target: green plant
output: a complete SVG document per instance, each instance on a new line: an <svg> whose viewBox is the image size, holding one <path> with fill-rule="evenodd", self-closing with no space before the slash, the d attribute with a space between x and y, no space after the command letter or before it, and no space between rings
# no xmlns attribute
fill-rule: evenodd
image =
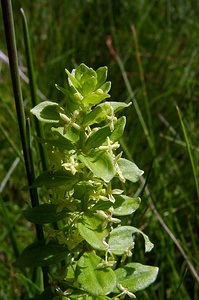
<svg viewBox="0 0 199 300"><path fill-rule="evenodd" d="M122 187L127 179L132 182L138 181L143 172L132 162L122 157L122 152L117 152L120 146L118 142L124 131L126 120L124 116L117 118L114 114L130 105L122 102L108 102L104 100L110 97L109 92L112 83L106 82L107 74L107 67L101 67L96 71L82 64L70 73L67 69L68 83L65 88L55 85L59 90L66 95L67 101L62 108L58 103L47 101L40 103L30 111L44 124L44 138L38 138L39 142L43 144L47 153L48 169L40 174L36 179L32 188L45 187L47 191L43 204L23 211L26 219L36 224L55 224L51 227L46 225L46 233L47 237L45 243L37 242L27 247L16 261L16 266L23 267L52 266L49 278L50 287L42 295L42 300L45 295L54 299L123 299L126 295L135 299L134 293L145 288L155 280L159 269L133 262L128 262L133 253L136 233L141 234L144 239L146 252L151 251L153 245L145 234L140 230L130 225L131 216L138 208L140 204L140 198L125 195Z"/></svg>

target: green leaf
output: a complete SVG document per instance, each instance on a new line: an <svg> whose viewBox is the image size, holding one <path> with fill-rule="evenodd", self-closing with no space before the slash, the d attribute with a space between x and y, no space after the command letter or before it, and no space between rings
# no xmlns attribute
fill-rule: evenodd
<svg viewBox="0 0 199 300"><path fill-rule="evenodd" d="M102 179L106 182L109 182L115 175L115 169L114 165L113 160L110 154L104 151L92 150L87 154L80 154L79 157L80 161L85 164L88 169L93 172L94 175Z"/></svg>
<svg viewBox="0 0 199 300"><path fill-rule="evenodd" d="M25 248L22 253L17 259L14 266L23 268L26 267L49 266L48 265L56 264L62 260L65 259L68 253L67 248L56 243L50 243L46 245L42 243L37 242L37 243L32 244Z"/></svg>
<svg viewBox="0 0 199 300"><path fill-rule="evenodd" d="M74 71L75 76L78 81L82 87L83 85L86 81L92 77L95 77L96 79L96 72L91 68L90 68L83 63L81 63Z"/></svg>
<svg viewBox="0 0 199 300"><path fill-rule="evenodd" d="M133 293L142 290L146 288L156 280L158 273L159 268L150 266L139 264L141 263L130 263L121 268L120 268L114 271L117 277L117 285L120 284L131 292ZM113 292L117 293L120 292L118 288Z"/></svg>
<svg viewBox="0 0 199 300"><path fill-rule="evenodd" d="M58 103L53 102L49 101L44 101L37 105L33 108L31 109L31 113L35 115L38 119L39 120L46 123L59 123L60 121L60 117L58 111L57 113L57 108L59 107Z"/></svg>
<svg viewBox="0 0 199 300"><path fill-rule="evenodd" d="M83 75L85 69L88 68L85 64L82 63L74 70L75 74L75 78L76 78L78 82L80 82Z"/></svg>
<svg viewBox="0 0 199 300"><path fill-rule="evenodd" d="M86 214L79 220L78 225L78 230L80 234L94 249L107 251L107 247L103 242L108 234L108 230L103 228L102 225L103 221L102 220L99 216L92 214L94 215L86 215Z"/></svg>
<svg viewBox="0 0 199 300"><path fill-rule="evenodd" d="M141 201L142 200L138 197L133 198L128 196L122 195L114 195L115 201L114 205L113 203L114 210L113 215L118 216L122 216L129 215L133 213L139 208Z"/></svg>
<svg viewBox="0 0 199 300"><path fill-rule="evenodd" d="M105 82L107 77L108 69L105 65L104 67L101 67L96 70L97 78L97 87L95 88L100 88L104 82Z"/></svg>
<svg viewBox="0 0 199 300"><path fill-rule="evenodd" d="M87 80L86 80L82 86L81 92L82 90L82 95L85 96L88 94L89 94L94 91L96 87L97 81L96 77L91 77Z"/></svg>
<svg viewBox="0 0 199 300"><path fill-rule="evenodd" d="M102 145L106 140L107 136L109 136L111 133L110 127L107 125L103 127L102 127L90 136L87 141L85 145L87 149L96 148Z"/></svg>
<svg viewBox="0 0 199 300"><path fill-rule="evenodd" d="M105 99L110 97L110 95L106 93L102 90L101 93L98 89L97 91L91 93L87 95L82 99L82 103L86 106L92 106L98 104L104 100Z"/></svg>
<svg viewBox="0 0 199 300"><path fill-rule="evenodd" d="M124 108L129 106L129 104L126 104L122 102L103 102L105 103L98 104L91 112L86 115L83 123L85 126L89 126L93 124L102 122L103 121L107 118L107 115L111 114L111 106L113 107L114 113ZM121 121L119 118L118 123L119 121L118 126L120 125L121 127L125 126L124 121L125 121L124 118L126 117L122 117Z"/></svg>
<svg viewBox="0 0 199 300"><path fill-rule="evenodd" d="M151 251L154 245L151 243L147 235L146 235L140 230L134 227L130 226L121 226L116 228L115 228L111 231L110 236L110 238L108 243L109 245L109 249L113 254L118 255L122 255L126 253L126 251L130 250L134 248L134 243L132 235L136 233L140 233L143 237L145 242L145 252L147 252Z"/></svg>
<svg viewBox="0 0 199 300"><path fill-rule="evenodd" d="M126 123L126 118L127 117L123 116L122 117L118 119L116 123L114 125L114 129L110 136L110 139L114 142L118 141L122 136L123 134Z"/></svg>
<svg viewBox="0 0 199 300"><path fill-rule="evenodd" d="M72 146L74 150L74 143L76 143L79 139L79 132L75 129L73 127L66 130L66 133L64 133L64 127L52 127L51 129L54 134L59 137L60 141L67 144L68 147Z"/></svg>
<svg viewBox="0 0 199 300"><path fill-rule="evenodd" d="M149 239L147 235L145 234L140 230L134 227L132 227L133 229L132 228L133 233L132 231L133 234L138 233L142 235L144 239L145 245L145 252L149 252L153 249L154 245Z"/></svg>
<svg viewBox="0 0 199 300"><path fill-rule="evenodd" d="M85 195L89 195L91 192L92 194L94 190L95 192L95 188L92 183L91 183L87 181L81 181L77 183L74 187L74 192L73 197L76 199L80 199L80 200L84 199Z"/></svg>
<svg viewBox="0 0 199 300"><path fill-rule="evenodd" d="M108 93L110 91L111 87L111 83L112 82L108 81L107 82L103 84L100 88L104 93Z"/></svg>
<svg viewBox="0 0 199 300"><path fill-rule="evenodd" d="M57 84L55 84L55 87L60 91L66 96L69 96L69 90L60 86Z"/></svg>
<svg viewBox="0 0 199 300"><path fill-rule="evenodd" d="M67 113L71 113L75 110L79 108L80 101L77 100L74 96L75 93L77 93L77 88L76 90L73 86L69 86L68 84L67 88L64 88L56 84L55 83L55 87L60 91L67 97L67 101L65 101L65 107L64 107L67 112Z"/></svg>
<svg viewBox="0 0 199 300"><path fill-rule="evenodd" d="M80 83L78 81L66 68L65 70L68 76L70 86L71 84L76 88L80 87Z"/></svg>
<svg viewBox="0 0 199 300"><path fill-rule="evenodd" d="M116 276L114 272L111 268L108 267L104 269L98 269L98 265L102 262L102 259L93 252L85 252L81 257L78 262L77 269L76 268L77 274L77 280L81 287L83 289L93 296L101 296L106 295L112 292L114 289L116 285Z"/></svg>
<svg viewBox="0 0 199 300"><path fill-rule="evenodd" d="M36 187L45 186L48 188L52 188L64 185L66 188L70 189L72 188L74 184L78 182L78 178L70 173L65 171L60 170L58 171L53 172L55 173L50 173L46 171L42 173L36 178L32 186L32 187Z"/></svg>
<svg viewBox="0 0 199 300"><path fill-rule="evenodd" d="M107 116L111 111L110 106L108 102L107 102L100 104L95 107L91 112L86 115L84 120L83 123L84 126L89 126L96 123L99 123L105 120Z"/></svg>
<svg viewBox="0 0 199 300"><path fill-rule="evenodd" d="M113 207L113 203L111 201L107 200L108 201L100 200L89 210L94 211L100 210L107 211L112 205Z"/></svg>
<svg viewBox="0 0 199 300"><path fill-rule="evenodd" d="M39 142L43 144L47 144L58 148L62 150L62 151L65 150L71 150L75 148L73 147L75 147L73 143L71 143L71 141L65 138L63 138L60 134L59 138L57 135L57 138L51 139L36 138L38 142Z"/></svg>
<svg viewBox="0 0 199 300"><path fill-rule="evenodd" d="M132 103L131 102L127 104L123 102L110 102L112 101L109 102L112 107L113 107L114 111L114 113L118 113L117 112L124 109L125 108L129 107Z"/></svg>
<svg viewBox="0 0 199 300"><path fill-rule="evenodd" d="M133 231L131 226L122 226L115 228L111 231L109 241L108 240L109 247L109 251L116 255L123 255L125 252L130 250L134 248L134 242L132 236Z"/></svg>
<svg viewBox="0 0 199 300"><path fill-rule="evenodd" d="M56 222L66 217L67 213L67 211L63 210L61 212L57 212L57 207L59 206L52 204L47 204L47 203L36 207L27 209L23 211L23 213L26 219L31 222L37 224L44 224Z"/></svg>
<svg viewBox="0 0 199 300"><path fill-rule="evenodd" d="M122 158L121 157L118 161L118 164L121 171L124 177L128 180L132 182L137 182L140 178L144 172L137 167L136 164L126 159Z"/></svg>

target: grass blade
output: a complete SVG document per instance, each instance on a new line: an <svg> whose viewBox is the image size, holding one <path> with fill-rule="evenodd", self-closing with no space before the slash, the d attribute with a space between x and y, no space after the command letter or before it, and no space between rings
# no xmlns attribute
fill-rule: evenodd
<svg viewBox="0 0 199 300"><path fill-rule="evenodd" d="M198 199L199 199L199 184L198 182L196 169L193 158L191 150L191 147L187 134L182 117L180 110L177 105L176 107L178 114L180 122L184 137L188 153L191 164L193 174L194 178L195 186Z"/></svg>
<svg viewBox="0 0 199 300"><path fill-rule="evenodd" d="M135 48L135 54L139 72L140 79L142 87L146 110L148 122L149 129L151 137L154 147L155 147L154 138L153 127L151 114L149 102L147 89L145 81L145 76L143 67L139 48L139 44L137 36L137 32L135 26L133 25L131 25L131 30Z"/></svg>
<svg viewBox="0 0 199 300"><path fill-rule="evenodd" d="M113 47L112 40L111 36L109 36L106 41L107 46L110 52L110 53L116 61L121 71L124 82L126 86L128 92L130 96L130 98L129 102L131 99L138 117L139 121L142 127L147 140L152 152L153 156L157 155L156 154L156 153L153 141L150 134L143 116L137 101L135 97L135 95L132 89L131 85L127 76L125 70L123 63L120 57L116 51Z"/></svg>
<svg viewBox="0 0 199 300"><path fill-rule="evenodd" d="M29 84L31 97L32 103L32 107L36 106L38 104L37 101L37 90L35 77L34 72L32 55L31 48L29 32L27 22L27 20L23 9L21 9L22 18L23 24L23 30L25 46L25 50L27 63L29 78ZM38 146L43 170L46 170L46 162L44 150L41 143L38 143ZM42 137L42 130L38 121L35 117L34 119L36 132L38 137Z"/></svg>

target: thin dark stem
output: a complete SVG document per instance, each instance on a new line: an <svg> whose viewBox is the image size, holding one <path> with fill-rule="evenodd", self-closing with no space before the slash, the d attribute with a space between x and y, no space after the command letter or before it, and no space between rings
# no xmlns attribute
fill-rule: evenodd
<svg viewBox="0 0 199 300"><path fill-rule="evenodd" d="M12 6L11 0L1 0L3 17L8 54L10 65L10 69L16 109L19 127L22 146L25 164L27 178L29 187L31 187L33 183L34 179L34 168L31 162L30 153L27 141L26 130L26 123L24 109L22 94L19 76L18 69L18 64L16 43L13 17ZM30 195L32 206L34 207L39 205L39 201L38 194L36 189L30 188ZM44 241L44 236L43 229L41 225L36 224L36 232L38 241ZM47 281L47 274L48 273L44 272L44 285Z"/></svg>
<svg viewBox="0 0 199 300"><path fill-rule="evenodd" d="M12 5L10 0L1 0L3 17L4 22L5 34L9 59L11 76L16 107L19 127L22 142L22 146L24 151L24 156L26 151L24 146L26 142L25 141L25 117L24 113L22 95L19 78L18 73L18 63L17 54L16 43L15 39L14 24L12 12Z"/></svg>
<svg viewBox="0 0 199 300"><path fill-rule="evenodd" d="M32 56L30 38L27 22L27 20L23 9L21 8L20 10L22 15L23 27L24 38L25 46L26 57L28 70L29 79L29 83L31 98L33 107L37 105L37 89L34 71ZM42 146L40 142L38 146L39 147L39 151L43 170L46 170L46 163L45 154ZM39 122L35 117L34 119L36 132L38 137L42 137L42 130L40 126Z"/></svg>

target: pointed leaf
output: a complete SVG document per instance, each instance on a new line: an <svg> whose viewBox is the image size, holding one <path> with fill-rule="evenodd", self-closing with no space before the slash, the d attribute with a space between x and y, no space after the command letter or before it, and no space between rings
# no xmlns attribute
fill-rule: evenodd
<svg viewBox="0 0 199 300"><path fill-rule="evenodd" d="M67 211L63 210L61 212L57 212L57 207L59 206L52 204L47 204L47 203L36 207L27 209L23 211L23 213L26 219L31 222L37 224L44 224L56 222L66 217L67 213Z"/></svg>
<svg viewBox="0 0 199 300"><path fill-rule="evenodd" d="M35 115L38 119L39 120L46 123L59 123L60 119L59 113L57 112L57 108L59 107L58 103L53 102L49 101L44 101L37 105L33 108L31 109L31 113Z"/></svg>
<svg viewBox="0 0 199 300"><path fill-rule="evenodd" d="M111 133L110 127L107 125L103 127L102 127L90 136L87 141L85 146L89 149L94 148L96 148L102 145L106 140L107 136L109 136Z"/></svg>
<svg viewBox="0 0 199 300"><path fill-rule="evenodd" d="M123 117L119 118L115 124L114 125L114 129L110 136L110 139L114 142L118 141L122 136L123 134L126 123L126 118L124 115Z"/></svg>
<svg viewBox="0 0 199 300"><path fill-rule="evenodd" d="M69 92L67 88L64 88L60 86L57 84L55 84L55 86L57 89L57 90L61 91L64 95L69 96Z"/></svg>
<svg viewBox="0 0 199 300"><path fill-rule="evenodd" d="M134 248L134 243L132 235L136 233L140 233L143 237L145 242L145 252L150 252L154 245L150 242L150 241L147 235L146 235L140 230L134 227L130 226L121 226L116 228L115 228L111 231L110 236L109 243L108 241L109 247L109 249L113 254L118 255L123 255L125 252Z"/></svg>
<svg viewBox="0 0 199 300"><path fill-rule="evenodd" d="M37 242L37 243L32 244L23 250L22 254L18 257L15 263L15 266L23 268L28 267L45 266L55 264L66 258L66 257L68 253L66 247L60 245L56 243L51 243L46 245L42 243Z"/></svg>
<svg viewBox="0 0 199 300"><path fill-rule="evenodd" d="M121 171L124 177L128 180L132 182L137 182L140 178L144 172L137 167L136 164L126 159L122 158L121 157L118 161L118 164Z"/></svg>
<svg viewBox="0 0 199 300"><path fill-rule="evenodd" d="M129 291L133 293L142 290L146 288L156 280L158 273L158 269L159 268L150 266L139 264L141 263L130 263L128 264L122 268L115 270L115 273L117 277L117 285L120 284L124 287ZM117 289L113 292L118 293L119 289Z"/></svg>
<svg viewBox="0 0 199 300"><path fill-rule="evenodd" d="M65 88L62 87L56 84L55 83L55 87L60 91L66 96L68 101L65 102L65 108L68 113L72 113L75 110L79 108L79 103L78 99L74 97L74 94L78 92L73 86L69 86L69 85Z"/></svg>
<svg viewBox="0 0 199 300"><path fill-rule="evenodd" d="M97 88L100 88L104 82L105 82L107 77L108 69L105 65L104 67L101 67L96 70L97 78Z"/></svg>
<svg viewBox="0 0 199 300"><path fill-rule="evenodd" d="M142 235L144 239L145 245L145 252L149 252L153 249L154 245L149 239L147 235L145 234L140 230L134 227L132 227L132 232L133 234L138 233Z"/></svg>
<svg viewBox="0 0 199 300"><path fill-rule="evenodd" d="M94 175L102 179L107 182L109 182L115 175L115 169L114 165L113 160L110 154L104 151L92 150L87 154L80 154L79 157L80 161L85 164L88 169L93 172Z"/></svg>
<svg viewBox="0 0 199 300"><path fill-rule="evenodd" d="M86 106L92 106L98 104L104 100L105 99L110 97L110 95L106 93L102 90L98 90L95 92L93 92L87 95L82 99L82 103Z"/></svg>
<svg viewBox="0 0 199 300"><path fill-rule="evenodd" d="M91 215L93 216L87 215L85 215L79 220L78 225L78 229L80 234L94 249L101 250L107 250L107 246L103 243L105 239L105 238L108 234L108 231L102 227L103 222L101 218L96 215Z"/></svg>
<svg viewBox="0 0 199 300"><path fill-rule="evenodd" d="M106 295L112 292L114 289L116 285L116 276L114 272L111 268L108 267L104 269L98 269L98 265L102 262L102 259L93 252L85 252L79 260L78 262L77 273L77 280L83 290L87 291L90 295L95 296L101 296Z"/></svg>
<svg viewBox="0 0 199 300"><path fill-rule="evenodd" d="M95 107L91 112L87 114L84 120L83 125L85 126L89 126L96 123L99 123L105 120L107 116L111 111L110 106L108 102L107 102L100 104Z"/></svg>
<svg viewBox="0 0 199 300"><path fill-rule="evenodd" d="M80 87L80 84L76 78L66 69L65 70L68 76L69 84L74 86L76 88Z"/></svg>
<svg viewBox="0 0 199 300"><path fill-rule="evenodd" d="M67 128L66 132L64 132L64 127L52 127L51 129L53 133L57 134L57 135L62 137L64 139L68 140L72 143L76 143L79 139L79 132L74 128L73 127Z"/></svg>
<svg viewBox="0 0 199 300"><path fill-rule="evenodd" d="M123 102L113 102L111 101L109 102L112 107L113 107L114 111L114 113L116 113L121 110L128 107L132 104L131 102L127 104Z"/></svg>
<svg viewBox="0 0 199 300"><path fill-rule="evenodd" d="M110 91L111 87L111 83L112 82L108 81L107 82L103 84L100 88L104 93L108 93Z"/></svg>

